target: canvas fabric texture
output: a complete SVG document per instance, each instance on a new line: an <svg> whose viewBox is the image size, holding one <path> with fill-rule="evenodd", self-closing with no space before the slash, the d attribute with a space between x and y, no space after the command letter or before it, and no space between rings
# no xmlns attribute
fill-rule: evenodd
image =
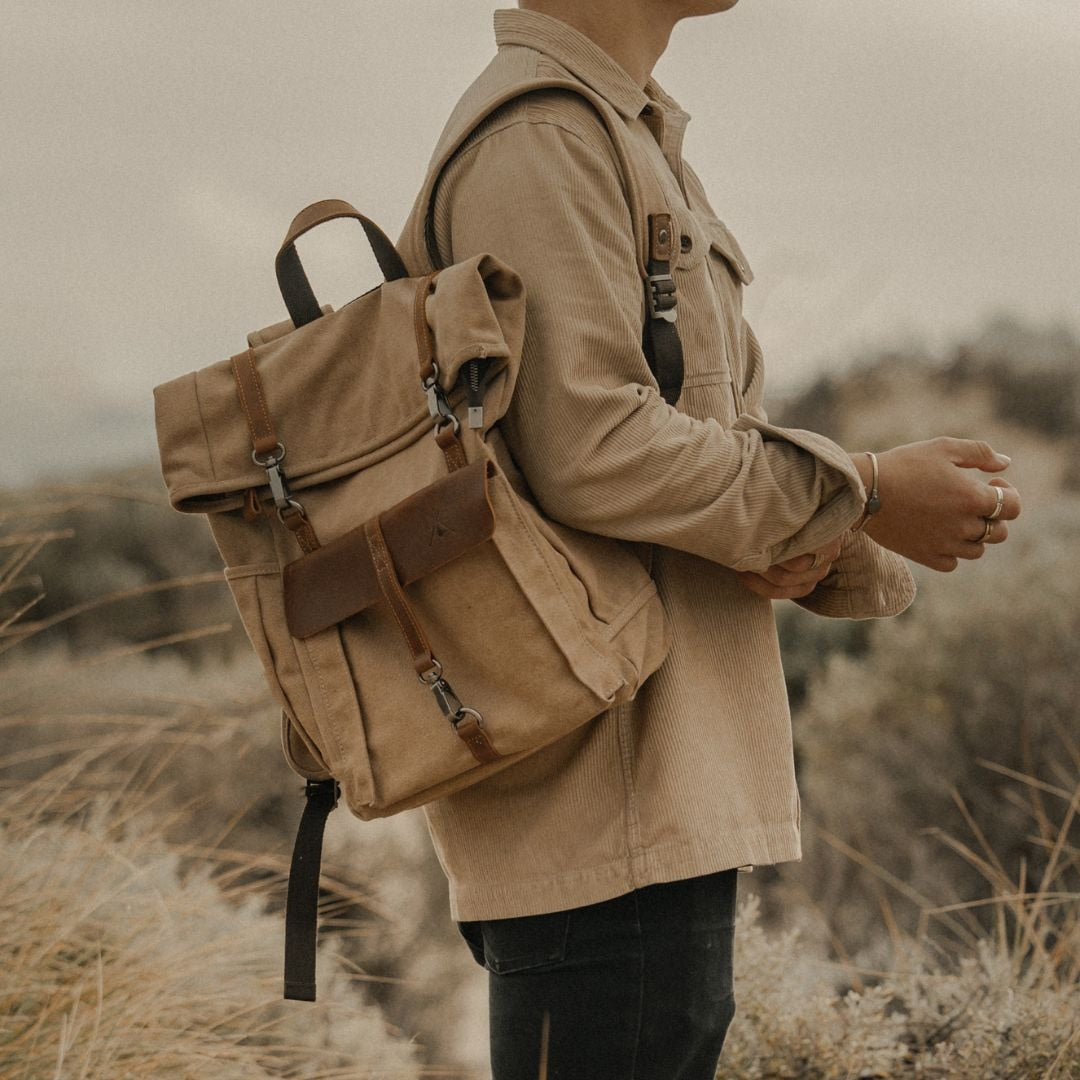
<svg viewBox="0 0 1080 1080"><path fill-rule="evenodd" d="M741 313L741 295L752 276L747 260L680 152L688 115L652 80L642 89L594 43L559 21L532 11L499 11L495 17L498 54L455 109L433 158L464 134L460 127L498 89L531 77L575 79L603 97L624 118L627 145L661 181L682 242L675 273L685 368L683 393L674 407L663 402L641 349L643 296L627 203L611 142L591 105L570 92L542 92L506 105L470 135L441 178L431 221L418 203L397 245L414 275L432 266L431 246L446 265L486 251L520 274L527 296L523 352L514 395L499 428L502 438L546 514L572 527L642 548L671 625L671 651L637 695L544 750L475 786L424 807L433 841L448 878L453 918L469 921L537 914L598 902L645 885L800 857L799 816L790 720L771 603L747 591L732 571L758 570L845 537L832 572L801 605L822 615L852 618L891 616L910 604L915 588L904 561L849 528L860 518L866 493L845 451L821 435L772 425L763 406L764 363L760 347Z"/></svg>
<svg viewBox="0 0 1080 1080"><path fill-rule="evenodd" d="M352 813L366 819L396 813L488 776L630 696L663 659L671 637L657 593L639 549L544 521L499 439L497 425L513 394L524 327L521 282L509 268L482 254L444 270L435 281L402 277L296 328L288 321L249 335L250 350L155 388L157 429L163 472L174 508L207 515L245 628L282 709L282 747L292 768L311 780L335 778ZM478 428L462 427L450 457L436 439L420 372L432 346L447 403L462 412L461 366L483 358L485 422ZM253 458L253 438L280 449L290 492L314 532L314 544L299 543L270 502L267 471ZM477 726L444 718L430 689L417 678L434 657L466 707L483 709ZM383 587L387 574L401 576L408 598ZM374 547L368 529L376 517L380 523ZM406 604L419 620L410 630Z"/></svg>

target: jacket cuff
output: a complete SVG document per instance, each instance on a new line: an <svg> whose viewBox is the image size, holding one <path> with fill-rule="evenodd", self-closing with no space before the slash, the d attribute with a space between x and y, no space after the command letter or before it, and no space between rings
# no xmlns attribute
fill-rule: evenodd
<svg viewBox="0 0 1080 1080"><path fill-rule="evenodd" d="M825 436L805 430L781 427L747 414L742 414L732 427L733 431L754 432L768 451L769 444L786 444L785 449L795 448L813 458L816 463L821 484L818 494L820 501L816 510L800 529L781 543L750 552L731 567L736 570L760 571L769 566L815 550L832 541L849 529L861 518L866 500L866 491L859 473L845 450Z"/></svg>
<svg viewBox="0 0 1080 1080"><path fill-rule="evenodd" d="M840 554L828 576L808 596L794 601L807 610L826 617L855 619L879 618L897 615L911 605L916 593L915 583L905 559L879 545L863 533L849 531L844 536Z"/></svg>

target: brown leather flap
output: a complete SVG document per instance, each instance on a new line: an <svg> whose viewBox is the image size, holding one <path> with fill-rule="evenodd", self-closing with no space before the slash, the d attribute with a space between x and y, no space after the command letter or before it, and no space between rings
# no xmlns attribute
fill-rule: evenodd
<svg viewBox="0 0 1080 1080"><path fill-rule="evenodd" d="M400 582L405 586L423 577L493 536L494 518L486 481L495 468L488 460L479 460L442 478L379 515L382 531ZM290 633L297 638L306 638L364 610L379 599L381 595L363 524L284 567L284 594L286 619Z"/></svg>

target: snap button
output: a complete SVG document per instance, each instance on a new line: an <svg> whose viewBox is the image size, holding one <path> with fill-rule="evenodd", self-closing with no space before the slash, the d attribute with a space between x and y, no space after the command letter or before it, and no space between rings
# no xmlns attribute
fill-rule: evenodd
<svg viewBox="0 0 1080 1080"><path fill-rule="evenodd" d="M667 245L669 238L669 232L665 229L661 229L658 233L657 238L660 245Z"/></svg>
<svg viewBox="0 0 1080 1080"><path fill-rule="evenodd" d="M680 251L684 254L691 252L693 247L693 241L691 236L687 234L683 234L680 238Z"/></svg>

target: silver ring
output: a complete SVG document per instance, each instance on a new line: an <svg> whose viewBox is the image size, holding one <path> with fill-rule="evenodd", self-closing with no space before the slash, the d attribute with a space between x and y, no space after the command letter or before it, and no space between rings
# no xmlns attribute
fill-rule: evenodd
<svg viewBox="0 0 1080 1080"><path fill-rule="evenodd" d="M985 524L984 532L976 542L981 544L987 542L993 530L994 523L994 519L987 517L989 518L984 518Z"/></svg>
<svg viewBox="0 0 1080 1080"><path fill-rule="evenodd" d="M991 522L998 519L1002 512L1005 496L1005 489L999 486L995 486L996 498L996 505L992 513L986 516L986 521Z"/></svg>

